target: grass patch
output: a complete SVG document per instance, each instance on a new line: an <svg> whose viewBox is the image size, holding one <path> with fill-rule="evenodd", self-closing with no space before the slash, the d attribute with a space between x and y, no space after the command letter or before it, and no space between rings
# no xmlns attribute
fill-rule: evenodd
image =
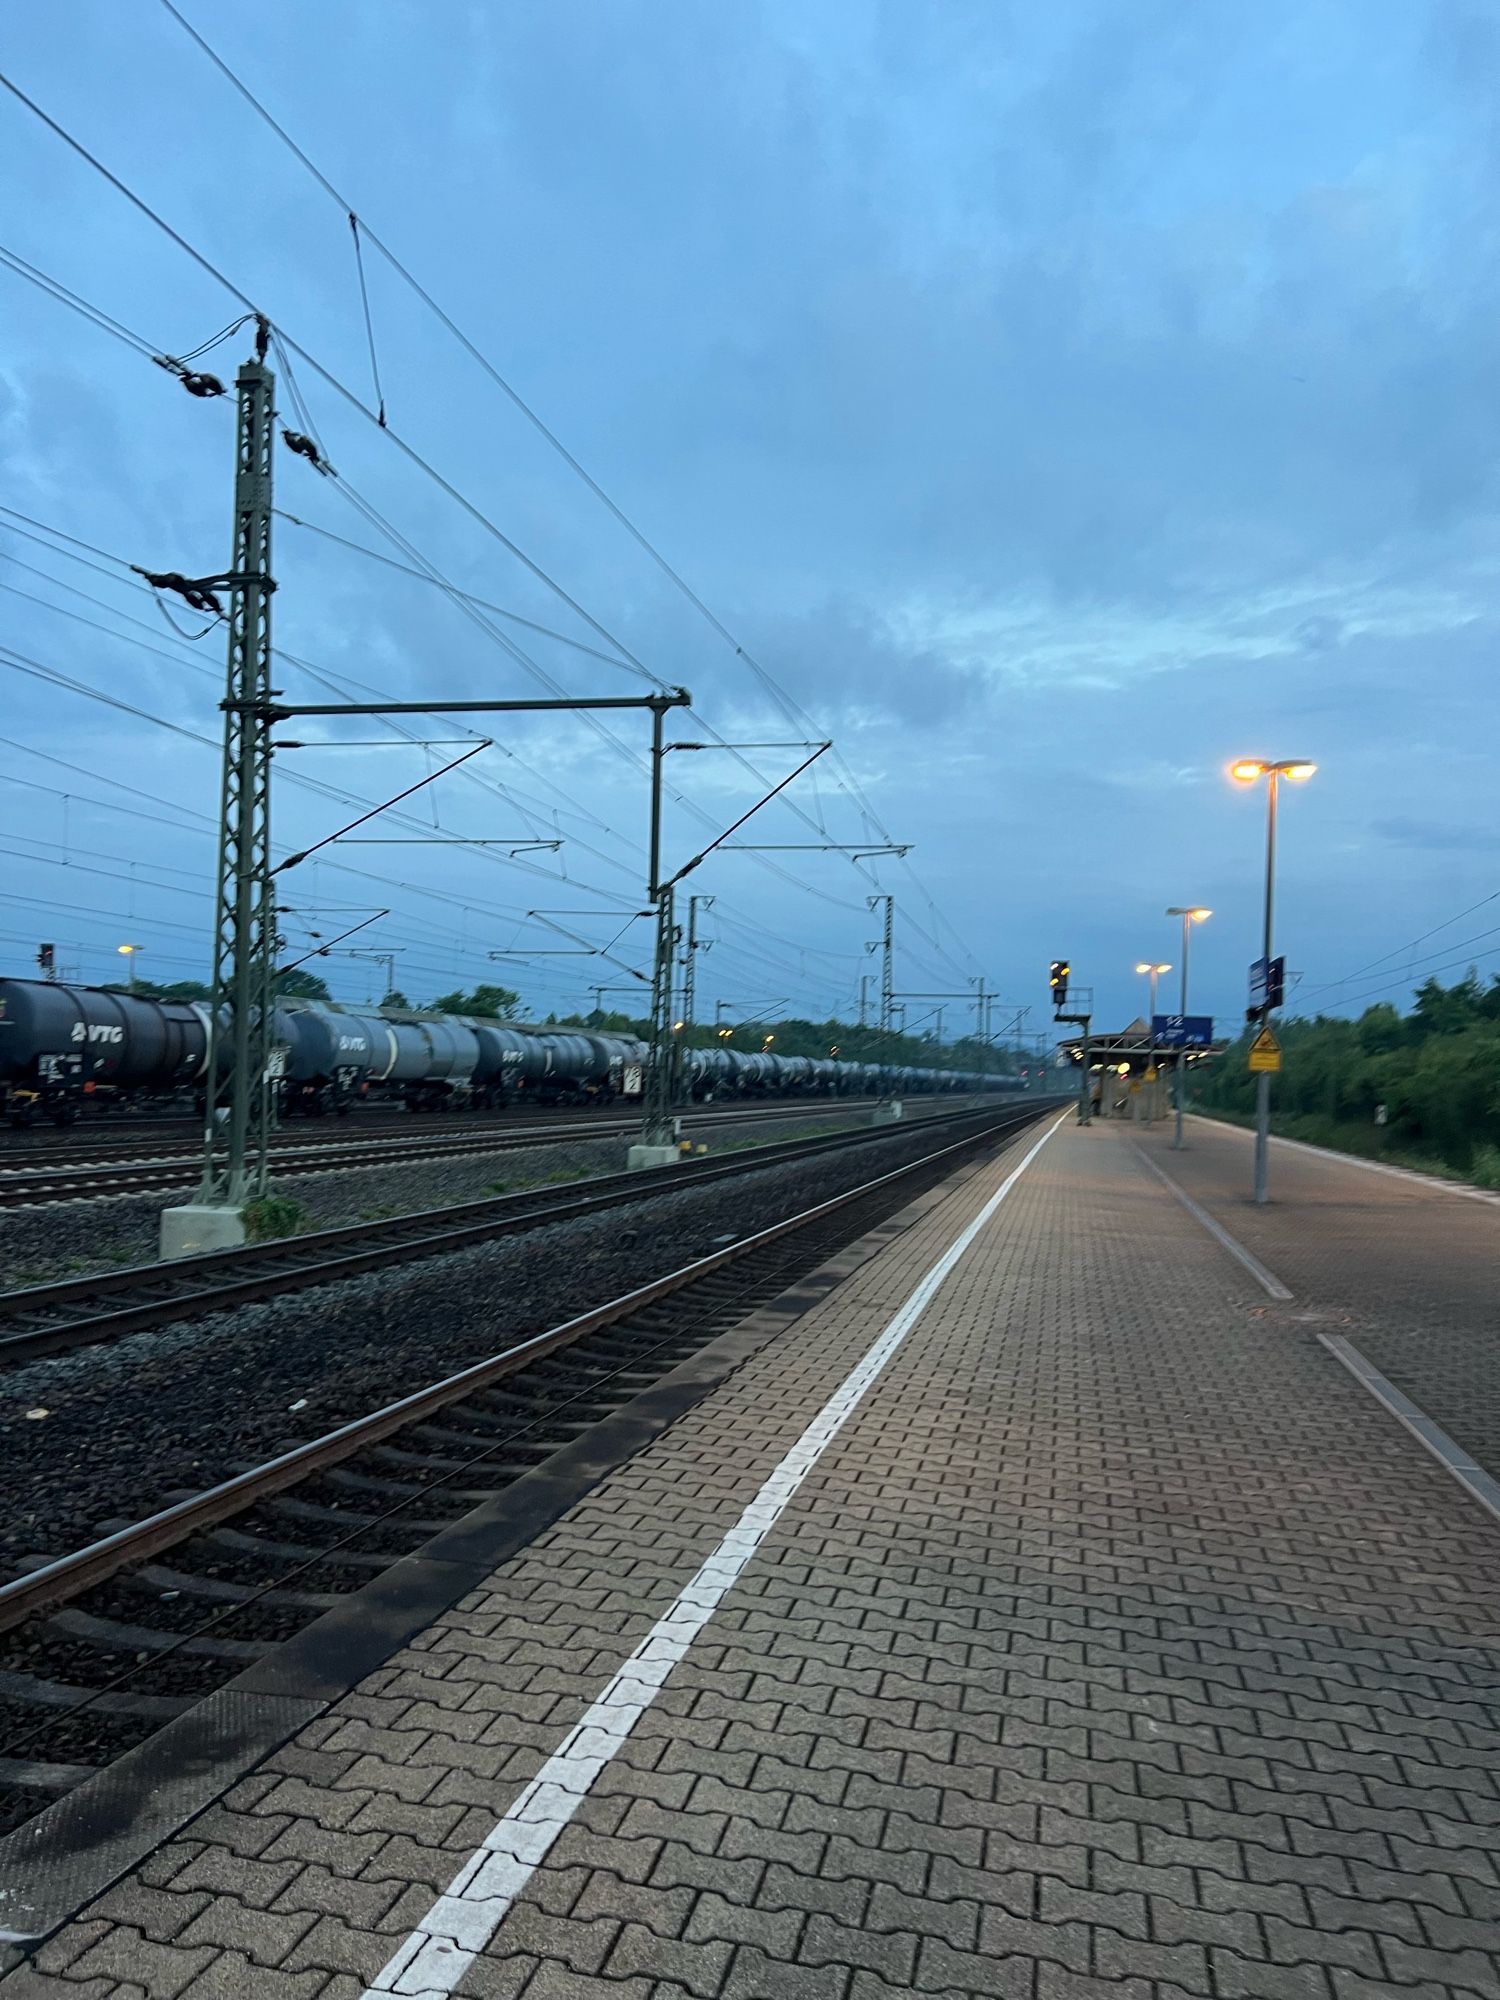
<svg viewBox="0 0 1500 2000"><path fill-rule="evenodd" d="M482 1192L489 1196L501 1196L511 1193L527 1192L537 1188L566 1184L595 1177L589 1168L576 1166L556 1169L537 1177L512 1180L499 1180L487 1183Z"/></svg>
<svg viewBox="0 0 1500 2000"><path fill-rule="evenodd" d="M137 1254L126 1246L114 1244L102 1248L92 1257L73 1256L41 1264L19 1267L0 1279L0 1289L16 1289L62 1281L69 1278L95 1275L105 1266L121 1267L141 1261Z"/></svg>
<svg viewBox="0 0 1500 2000"><path fill-rule="evenodd" d="M737 1139L709 1148L715 1157L787 1143L791 1140L802 1141L826 1136L845 1135L850 1129L846 1124L830 1125L814 1127L788 1135L767 1135Z"/></svg>
<svg viewBox="0 0 1500 2000"><path fill-rule="evenodd" d="M311 1219L300 1202L284 1194L268 1193L247 1203L242 1212L247 1240L251 1242L265 1242L290 1236L309 1226Z"/></svg>
<svg viewBox="0 0 1500 2000"><path fill-rule="evenodd" d="M1289 1114L1272 1111L1269 1128L1274 1135L1406 1168L1451 1181L1474 1181L1477 1185L1500 1188L1500 1149L1490 1146L1478 1149L1471 1171L1465 1174L1439 1158L1391 1139L1383 1129L1355 1121L1337 1120L1321 1114ZM1195 1106L1193 1110L1207 1119L1254 1130L1255 1114L1217 1107ZM1494 1180L1479 1180L1481 1170L1494 1173Z"/></svg>

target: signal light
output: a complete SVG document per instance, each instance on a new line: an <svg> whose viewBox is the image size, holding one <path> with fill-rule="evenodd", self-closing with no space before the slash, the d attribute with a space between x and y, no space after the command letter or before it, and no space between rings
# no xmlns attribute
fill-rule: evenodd
<svg viewBox="0 0 1500 2000"><path fill-rule="evenodd" d="M1054 1005L1058 1007L1066 1003L1071 967L1067 960L1051 961L1049 973L1049 985L1051 989Z"/></svg>

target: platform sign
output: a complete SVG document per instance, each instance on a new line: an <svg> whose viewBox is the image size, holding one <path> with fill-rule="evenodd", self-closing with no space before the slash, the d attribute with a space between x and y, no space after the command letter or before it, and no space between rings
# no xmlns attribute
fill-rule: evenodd
<svg viewBox="0 0 1500 2000"><path fill-rule="evenodd" d="M1152 1018L1152 1039L1154 1047L1167 1048L1205 1048L1211 1046L1213 1025L1212 1017L1160 1014Z"/></svg>
<svg viewBox="0 0 1500 2000"><path fill-rule="evenodd" d="M1253 1073L1279 1073L1282 1067L1281 1048L1274 1035L1268 1027L1263 1027L1251 1044L1248 1061L1249 1070Z"/></svg>
<svg viewBox="0 0 1500 2000"><path fill-rule="evenodd" d="M1249 969L1249 1003L1252 1008L1278 1009L1284 1002L1285 956L1279 956L1268 959L1263 957L1252 962Z"/></svg>

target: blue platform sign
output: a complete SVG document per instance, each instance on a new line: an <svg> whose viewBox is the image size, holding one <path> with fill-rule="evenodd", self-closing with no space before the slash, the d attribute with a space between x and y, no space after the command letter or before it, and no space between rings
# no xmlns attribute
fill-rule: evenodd
<svg viewBox="0 0 1500 2000"><path fill-rule="evenodd" d="M1212 1044L1212 1017L1159 1014L1153 1017L1152 1030L1153 1045L1162 1048L1207 1048Z"/></svg>
<svg viewBox="0 0 1500 2000"><path fill-rule="evenodd" d="M1281 955L1270 959L1262 957L1252 961L1249 970L1249 1000L1252 1007L1278 1008L1284 1003L1285 957Z"/></svg>

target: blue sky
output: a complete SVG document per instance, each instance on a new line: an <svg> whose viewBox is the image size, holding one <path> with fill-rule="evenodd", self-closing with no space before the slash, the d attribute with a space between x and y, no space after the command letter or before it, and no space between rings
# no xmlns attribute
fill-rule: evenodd
<svg viewBox="0 0 1500 2000"><path fill-rule="evenodd" d="M1496 20L1455 0L1348 0L1348 5L183 5L183 11L841 753L792 796L830 840L871 837L863 798L912 867L828 854L717 857L692 879L715 899L699 997L847 1012L874 969L867 895L897 895L898 985L990 989L1044 1014L1046 960L1064 953L1113 1021L1137 1010L1138 958L1176 959L1167 903L1211 904L1195 946L1195 1005L1233 1019L1258 943L1261 806L1224 782L1226 758L1244 751L1315 758L1313 783L1288 798L1278 940L1316 1005L1401 996L1427 962L1500 966L1484 908L1403 949L1495 890ZM99 979L119 966L114 946L141 943L144 970L200 973L216 804L218 633L186 646L108 559L100 575L0 524L0 644L191 732L188 737L0 666L0 964L55 935L64 964ZM290 335L361 396L373 396L348 222L154 0L13 11L0 67L198 247ZM526 953L545 941L529 909L627 912L639 903L645 780L623 749L579 725L506 720L503 746L417 804L428 826L484 836L561 835L560 855L514 863L495 850L353 847L289 878L294 940L390 906L363 942L400 951L398 983L416 999L496 972L490 950ZM385 401L392 426L701 716L731 740L800 739L806 732L378 259L367 265ZM7 505L112 555L195 574L227 561L232 439L229 403L190 400L162 371L1 270L0 443ZM14 101L0 102L7 245L146 338L180 353L215 333L235 302ZM278 522L276 640L295 659L403 697L522 696L543 690L440 592ZM389 551L349 492L362 496L454 580L497 605L598 643L576 615L304 364L296 375L338 479L281 453L277 504L302 520ZM277 842L302 847L353 814L295 773L372 800L422 775L428 753L408 746L288 752L277 780ZM756 780L724 754L673 759L668 851L684 860L756 797ZM538 1013L614 978L597 960L500 960ZM640 692L626 669L523 634L535 665L574 694ZM334 988L366 997L379 977L366 961L327 961ZM774 805L746 838L820 836ZM318 697L302 667L283 671L288 696ZM757 751L770 782L801 753ZM601 943L618 926L592 913L577 926ZM206 364L228 378L243 334Z"/></svg>

